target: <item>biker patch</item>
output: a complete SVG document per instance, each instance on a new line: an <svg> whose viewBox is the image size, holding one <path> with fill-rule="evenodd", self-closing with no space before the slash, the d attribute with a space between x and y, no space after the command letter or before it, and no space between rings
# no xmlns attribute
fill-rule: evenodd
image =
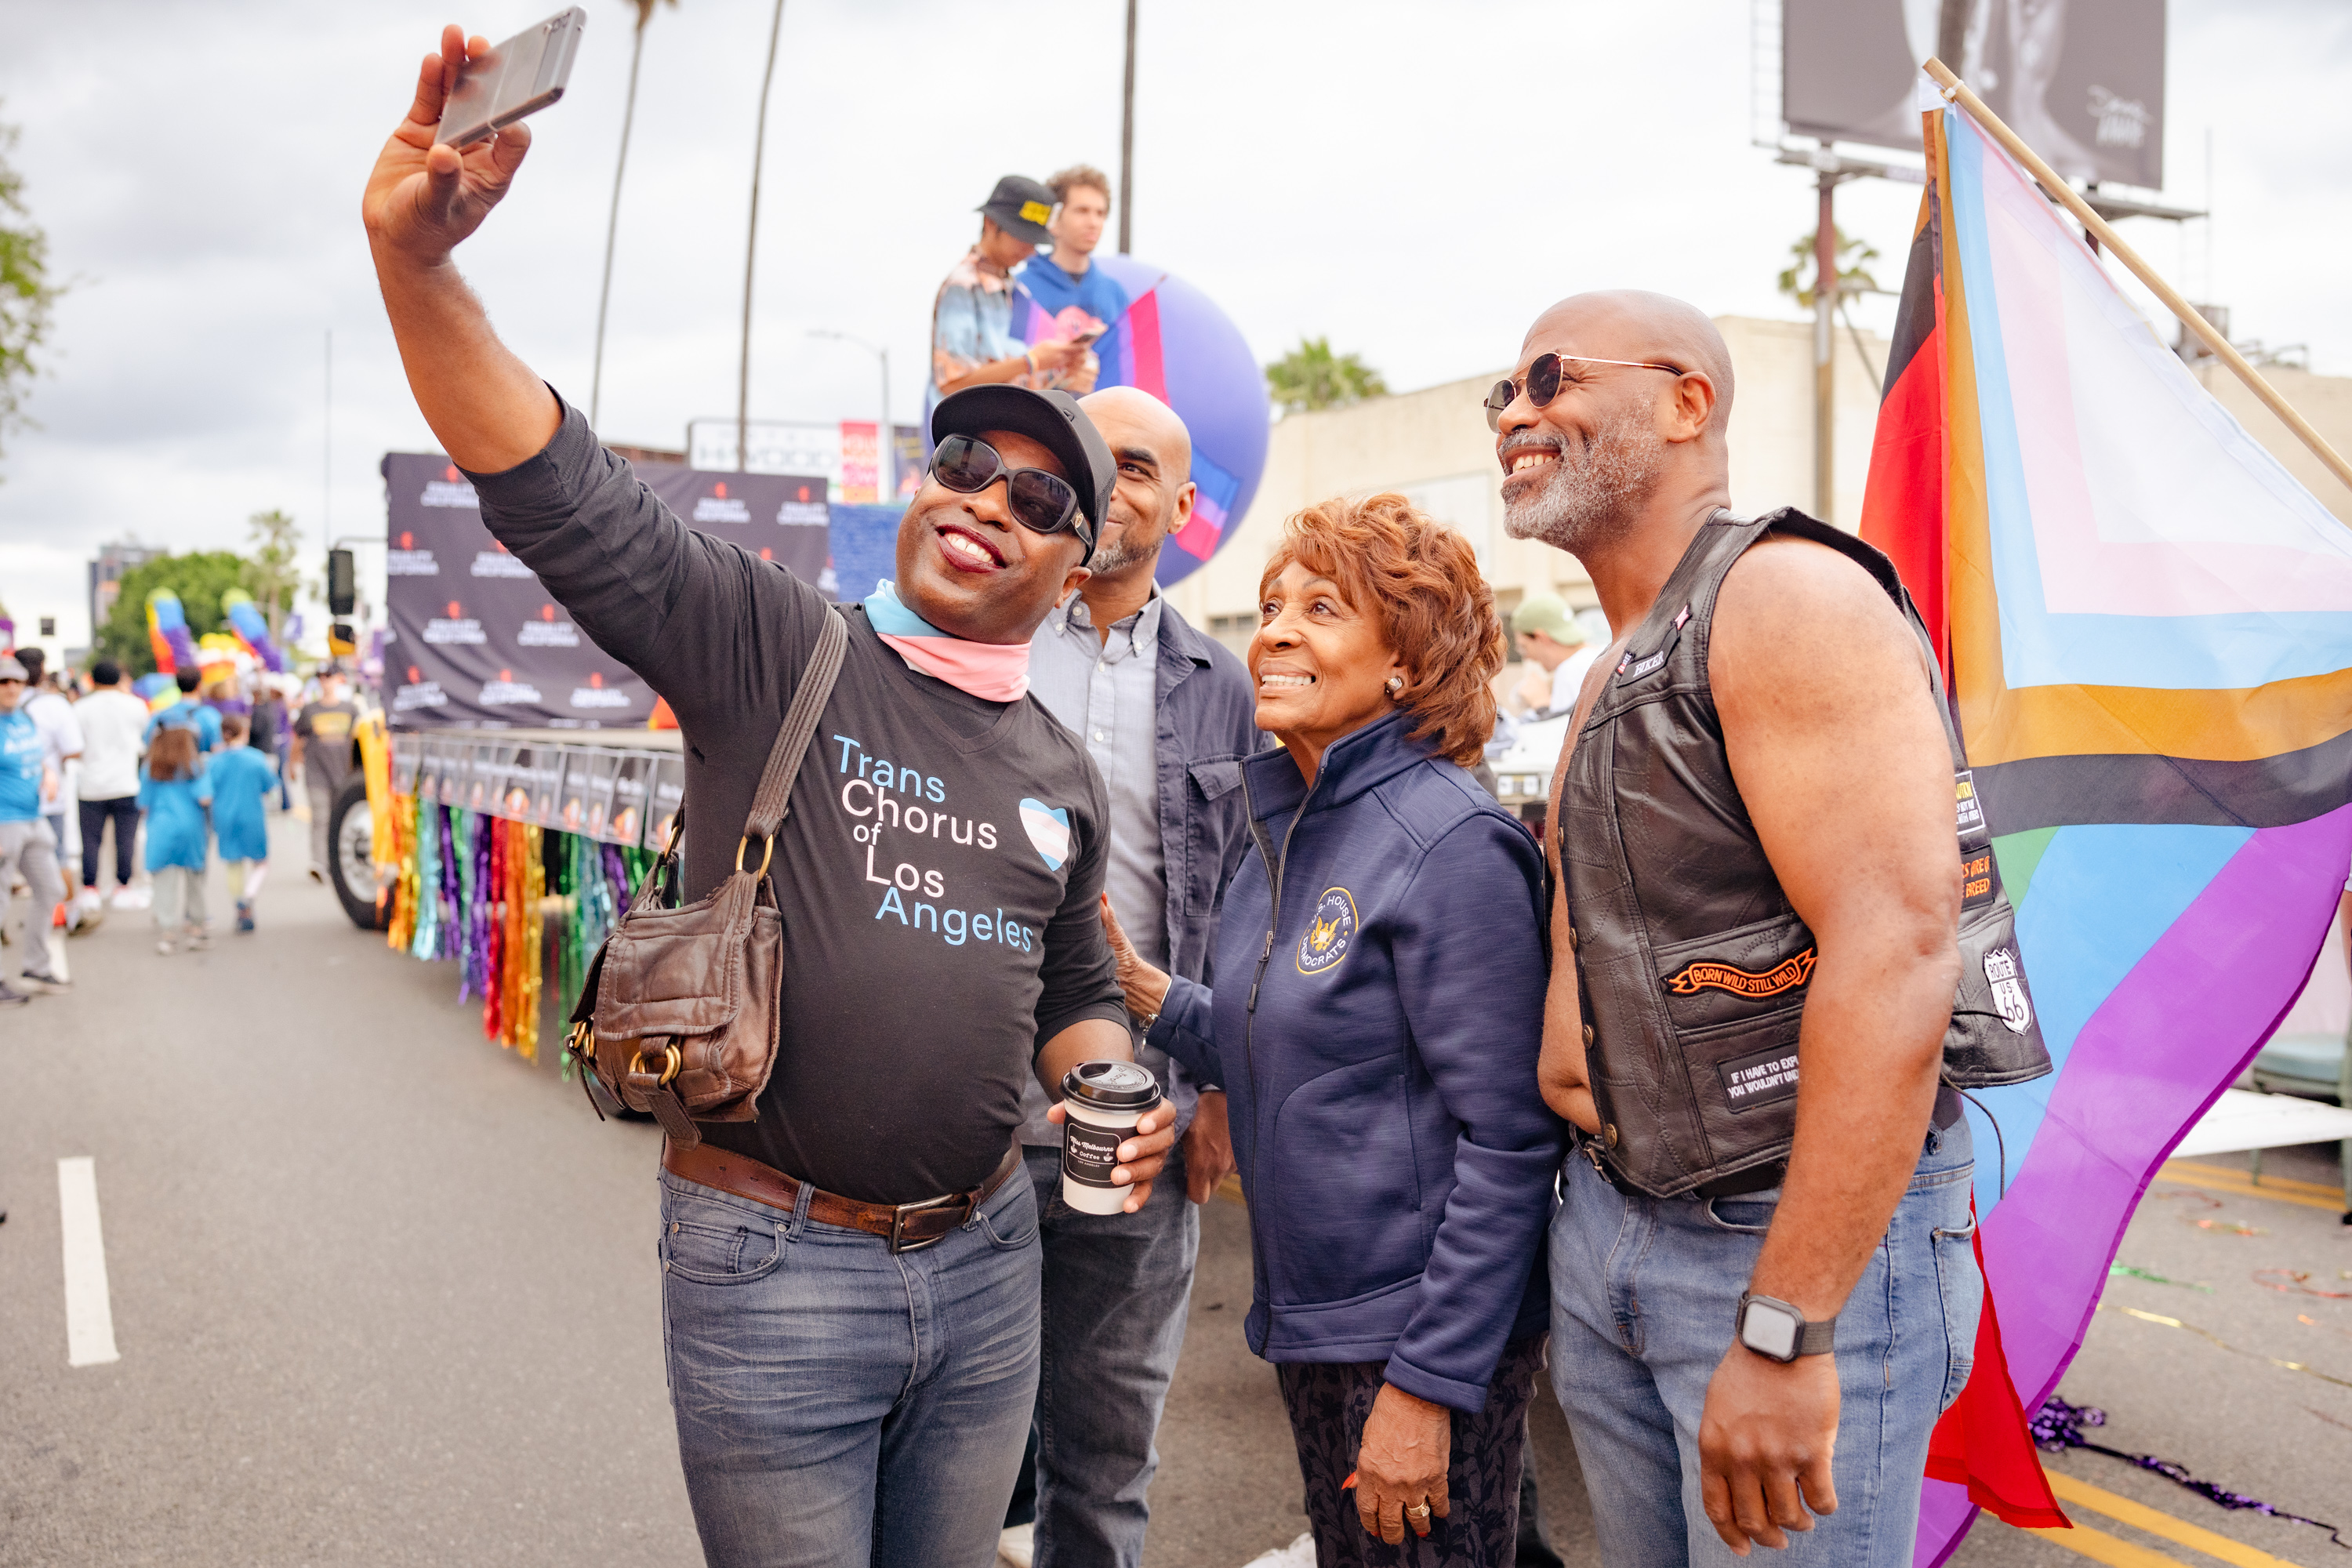
<svg viewBox="0 0 2352 1568"><path fill-rule="evenodd" d="M1960 770L1955 774L1957 826L1962 841L1985 831L1985 822L1980 803L1974 786L1972 770Z"/></svg>
<svg viewBox="0 0 2352 1568"><path fill-rule="evenodd" d="M2032 1024L2032 1014L2020 975L2020 968L2015 952L2007 947L1995 947L1986 952L1982 966L1992 992L1995 1007L2004 1026L2014 1033L2023 1034Z"/></svg>
<svg viewBox="0 0 2352 1568"><path fill-rule="evenodd" d="M1793 1047L1777 1047L1718 1065L1730 1109L1738 1112L1791 1098L1798 1092L1798 1054Z"/></svg>
<svg viewBox="0 0 2352 1568"><path fill-rule="evenodd" d="M1680 631L1691 617L1691 607L1686 604L1673 620L1665 643L1654 653L1636 658L1630 650L1622 658L1615 673L1619 681L1631 681L1642 679L1663 667L1679 637Z"/></svg>
<svg viewBox="0 0 2352 1568"><path fill-rule="evenodd" d="M1972 910L1992 903L1996 891L1996 881L1991 849L1986 848L1963 852L1961 858L1963 879L1963 910Z"/></svg>
<svg viewBox="0 0 2352 1568"><path fill-rule="evenodd" d="M1816 950L1811 947L1763 973L1751 973L1727 963L1710 961L1695 962L1681 972L1667 978L1666 984L1673 992L1689 996L1706 987L1750 999L1769 997L1805 985L1816 961Z"/></svg>

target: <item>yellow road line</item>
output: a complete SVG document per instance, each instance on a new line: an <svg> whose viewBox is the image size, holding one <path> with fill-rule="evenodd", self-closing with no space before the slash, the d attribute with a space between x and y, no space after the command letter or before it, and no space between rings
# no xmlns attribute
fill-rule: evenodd
<svg viewBox="0 0 2352 1568"><path fill-rule="evenodd" d="M2251 1173L2243 1169L2211 1165L2187 1160L2167 1162L2163 1169L2167 1173L2176 1173L2185 1176L2213 1177L2242 1183L2252 1183ZM2270 1175L2256 1184L2264 1189L2274 1188L2333 1199L2343 1195L2340 1187Z"/></svg>
<svg viewBox="0 0 2352 1568"><path fill-rule="evenodd" d="M2031 1529L2024 1531L2074 1552L2116 1568L2189 1568L2177 1559L2077 1523L2073 1529Z"/></svg>
<svg viewBox="0 0 2352 1568"><path fill-rule="evenodd" d="M2180 1173L2171 1165L2159 1170L2155 1179L2235 1196L2260 1198L2334 1213L2343 1213L2347 1207L2343 1195L2318 1196L2285 1190L2282 1184L2266 1183L2258 1186L2242 1180L2228 1181L2216 1176ZM2314 1187L2314 1192L2326 1193L2328 1189Z"/></svg>
<svg viewBox="0 0 2352 1568"><path fill-rule="evenodd" d="M2053 1493L2063 1501L2095 1510L2119 1521L2242 1568L2295 1568L2286 1561L2056 1470L2044 1468ZM2054 1537L2071 1532L2049 1531Z"/></svg>

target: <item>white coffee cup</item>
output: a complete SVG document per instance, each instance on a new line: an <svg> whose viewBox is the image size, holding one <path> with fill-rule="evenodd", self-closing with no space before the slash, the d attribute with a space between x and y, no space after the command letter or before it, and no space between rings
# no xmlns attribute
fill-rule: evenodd
<svg viewBox="0 0 2352 1568"><path fill-rule="evenodd" d="M1131 1190L1129 1184L1113 1184L1110 1175L1118 1163L1117 1148L1130 1136L1140 1116L1160 1102L1160 1089L1151 1072L1129 1061L1101 1060L1081 1063L1065 1075L1063 1101L1067 1119L1064 1128L1062 1198L1066 1205L1078 1212L1106 1215L1121 1212Z"/></svg>

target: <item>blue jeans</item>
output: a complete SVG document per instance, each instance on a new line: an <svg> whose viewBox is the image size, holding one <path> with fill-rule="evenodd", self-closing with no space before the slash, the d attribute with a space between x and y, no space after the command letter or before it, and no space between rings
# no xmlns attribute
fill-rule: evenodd
<svg viewBox="0 0 2352 1568"><path fill-rule="evenodd" d="M1147 1491L1158 1463L1152 1441L1181 1349L1199 1238L1198 1212L1187 1197L1181 1156L1171 1157L1140 1213L1101 1215L1078 1213L1061 1202L1059 1146L1033 1146L1024 1150L1044 1236L1043 1361L1035 1412L1037 1445L1034 1557L1035 1568L1139 1568L1149 1519Z"/></svg>
<svg viewBox="0 0 2352 1568"><path fill-rule="evenodd" d="M664 1322L669 1383L688 1490L708 1562L730 1568L982 1568L992 1561L1034 1405L1038 1365L1040 1247L1030 1184L1009 1179L966 1225L932 1247L892 1255L886 1240L661 1173Z"/></svg>
<svg viewBox="0 0 2352 1568"><path fill-rule="evenodd" d="M1591 1493L1601 1558L1613 1568L1664 1568L1737 1563L1702 1510L1696 1436L1708 1383L1732 1342L1735 1315L1780 1195L1778 1189L1733 1198L1656 1200L1621 1194L1579 1154L1566 1162L1562 1205L1550 1228L1551 1373ZM1970 1369L1982 1286L1971 1249L1972 1146L1966 1121L1929 1134L1911 1183L1837 1321L1835 1351L1842 1404L1832 1470L1838 1510L1768 1557L1771 1563L1910 1568L1927 1449L1935 1421L1958 1395Z"/></svg>

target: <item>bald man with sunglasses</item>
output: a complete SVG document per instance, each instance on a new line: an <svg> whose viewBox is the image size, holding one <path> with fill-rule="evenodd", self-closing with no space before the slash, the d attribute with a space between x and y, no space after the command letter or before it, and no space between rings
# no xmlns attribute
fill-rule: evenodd
<svg viewBox="0 0 2352 1568"><path fill-rule="evenodd" d="M1489 395L1508 532L1570 552L1587 569L1617 638L1587 675L1552 788L1553 965L1539 1079L1547 1102L1578 1130L1549 1241L1552 1373L1591 1489L1602 1558L1617 1568L1665 1568L1747 1555L1759 1543L1807 1563L1909 1564L1929 1432L1967 1376L1981 1289L1969 1251L1970 1142L1956 1094L1939 1085L1960 971L1953 759L1928 659L1890 565L1871 547L1790 510L1747 521L1731 513L1727 436L1734 378L1726 345L1706 317L1677 300L1631 291L1576 296L1550 309L1529 329L1515 374Z"/></svg>
<svg viewBox="0 0 2352 1568"><path fill-rule="evenodd" d="M1116 471L1103 437L1066 395L1002 385L973 387L938 405L932 468L899 528L896 581L844 613L755 552L687 529L493 331L451 257L509 189L531 139L521 124L459 153L433 140L458 62L488 47L452 26L424 61L414 103L370 175L362 212L387 310L419 410L477 489L485 522L596 641L669 700L686 740L684 896L700 898L730 872L759 774L822 626L845 613L849 647L772 847L769 882L785 929L779 1051L752 1122L701 1123L696 1146L665 1142L659 1241L668 1380L689 1499L709 1562L904 1568L992 1558L1038 1386L1040 1303L1037 1205L1015 1140L1027 1079L1057 1099L1066 1071L1083 1060L1131 1058L1126 1011L1097 911L1108 851L1107 791L1086 751L1026 692L1030 638L1051 608L1084 583ZM1171 1145L1173 1116L1163 1103L1139 1120L1111 1176L1140 1211Z"/></svg>

